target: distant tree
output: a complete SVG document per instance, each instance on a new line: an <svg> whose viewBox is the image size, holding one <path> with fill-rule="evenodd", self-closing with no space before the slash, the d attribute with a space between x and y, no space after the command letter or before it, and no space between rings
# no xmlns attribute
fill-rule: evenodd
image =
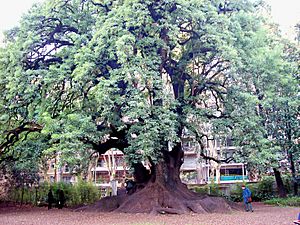
<svg viewBox="0 0 300 225"><path fill-rule="evenodd" d="M255 41L256 47L251 49L251 41L247 50L253 53L248 53L245 59L245 71L241 71L242 74L246 74L248 69L251 73L248 78L240 81L247 88L242 88L238 87L233 99L237 99L234 104L241 106L235 108L241 117L233 117L233 122L238 125L234 131L237 145L242 146L241 150L238 155L242 158L247 161L249 167L265 173L268 169L273 168L280 195L282 197L286 197L286 192L278 169L280 166L279 162L287 159L289 162L294 184L294 193L297 194L296 174L294 156L299 150L299 145L297 142L299 135L298 129L299 125L299 80L297 77L299 73L299 66L295 56L296 51L295 46L293 46L275 33L268 36L260 34ZM257 60L257 64L250 63L253 60ZM269 42L269 47L264 44Z"/></svg>
<svg viewBox="0 0 300 225"><path fill-rule="evenodd" d="M10 185L21 190L21 205L23 203L25 188L31 188L34 186L39 184L40 176L40 155L39 157L38 152L31 147L38 147L36 146L30 146L27 144L21 143L16 149L19 153L18 160L9 161L4 164L2 161L2 165L5 165L7 174L10 178ZM18 151L18 148L22 148L22 151Z"/></svg>
<svg viewBox="0 0 300 225"><path fill-rule="evenodd" d="M296 33L296 39L298 42L299 44L300 40L300 23L297 23L295 27Z"/></svg>

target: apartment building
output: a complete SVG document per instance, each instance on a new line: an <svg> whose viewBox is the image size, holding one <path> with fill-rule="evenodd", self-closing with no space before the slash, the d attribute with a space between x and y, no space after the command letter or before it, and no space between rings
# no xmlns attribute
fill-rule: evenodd
<svg viewBox="0 0 300 225"><path fill-rule="evenodd" d="M200 156L200 146L193 136L186 134L183 138L183 149L185 153L184 162L181 169L181 177L182 181L188 184L202 184L211 183L213 178L215 183L231 183L249 181L249 178L247 170L247 164L235 162L234 158L234 154L238 147L232 145L234 144L231 139L227 137L222 139L220 138L212 138L207 141L206 145L205 154L220 160L228 159L231 158L231 161L227 163L221 163L219 164L211 160L205 159Z"/></svg>
<svg viewBox="0 0 300 225"><path fill-rule="evenodd" d="M211 160L207 160L200 157L200 145L189 135L185 135L182 140L184 153L184 162L181 168L181 178L184 183L191 184L204 184L211 183L213 178L215 183L231 183L249 181L249 177L247 171L246 164L238 163L233 160L228 163L217 164ZM103 188L111 186L111 180L117 181L116 184L119 187L123 185L126 178L130 177L129 169L126 165L123 153L116 149L111 149L104 154L97 156L96 163L90 168L91 178L95 185ZM237 149L232 143L230 137L223 140L217 138L208 141L206 148L206 154L212 155L213 152L218 159L223 159L231 157ZM47 173L51 182L65 181L63 182L73 183L77 182L77 177L72 174L67 164L61 167L57 167L57 159L50 162L49 169Z"/></svg>
<svg viewBox="0 0 300 225"><path fill-rule="evenodd" d="M201 158L199 152L199 144L187 138L183 140L184 162L181 168L181 177L182 181L188 184L202 184L211 183L212 175L212 162L210 162ZM109 186L113 175L114 179L118 181L118 187L124 182L125 177L128 177L129 173L124 160L124 156L122 152L118 150L114 150L113 153L107 153L100 156L96 167L92 169L95 184L102 187ZM237 163L233 160L229 163L223 163L217 166L217 170L214 171L214 182L219 183L231 183L249 181L246 165L242 163ZM236 149L229 138L224 146L222 146L220 141L216 140L212 141L215 148L220 156L228 158L233 155ZM218 172L220 176L217 176ZM110 161L107 159L110 158Z"/></svg>
<svg viewBox="0 0 300 225"><path fill-rule="evenodd" d="M67 183L76 183L77 181L77 177L73 174L72 174L68 165L66 164L63 166L58 166L58 162L57 158L49 161L49 167L47 172L47 176L49 176L44 180L47 180L52 183L53 182L62 182L60 181Z"/></svg>

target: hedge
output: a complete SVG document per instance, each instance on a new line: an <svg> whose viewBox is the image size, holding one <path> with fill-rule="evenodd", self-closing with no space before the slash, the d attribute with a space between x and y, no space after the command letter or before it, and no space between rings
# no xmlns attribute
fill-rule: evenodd
<svg viewBox="0 0 300 225"><path fill-rule="evenodd" d="M281 206L287 206L300 207L300 197L290 197L286 198L275 198L268 200L264 201L264 203L272 205Z"/></svg>
<svg viewBox="0 0 300 225"><path fill-rule="evenodd" d="M100 199L101 195L100 190L91 183L80 181L74 185L70 184L61 182L57 183L44 183L36 187L24 187L23 194L23 203L22 200L22 188L13 188L9 193L9 199L14 202L21 203L38 205L42 206L47 204L48 200L48 193L51 187L55 200L58 198L57 193L58 189L63 190L66 200L66 206L70 207L79 205L90 204Z"/></svg>

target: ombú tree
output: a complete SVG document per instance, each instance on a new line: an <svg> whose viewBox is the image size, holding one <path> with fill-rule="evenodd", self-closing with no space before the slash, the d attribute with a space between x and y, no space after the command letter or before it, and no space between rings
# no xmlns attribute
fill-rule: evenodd
<svg viewBox="0 0 300 225"><path fill-rule="evenodd" d="M61 152L66 161L78 157L77 153L92 149L102 154L113 147L122 150L134 171L138 189L135 193L125 198L119 198L111 208L123 212L158 212L181 213L190 211L197 212L213 212L229 210L231 206L224 199L197 195L187 189L178 176L184 159L181 138L186 128L193 133L202 146L201 155L211 160L205 153L203 144L207 135L198 123L204 124L229 118L233 107L226 107L231 88L240 84L233 79L241 65L240 54L243 48L240 39L252 40L253 35L262 25L260 18L254 14L255 6L247 1L182 1L178 0L166 1L89 1L75 0L71 1L55 0L34 7L23 19L20 26L7 33L7 43L1 54L1 83L5 88L1 96L2 128L17 134L12 137L16 146L25 134L38 140L39 135L34 132L15 130L24 124L32 123L50 145L44 151ZM10 152L13 147L0 149L2 154ZM147 170L145 164L150 165Z"/></svg>

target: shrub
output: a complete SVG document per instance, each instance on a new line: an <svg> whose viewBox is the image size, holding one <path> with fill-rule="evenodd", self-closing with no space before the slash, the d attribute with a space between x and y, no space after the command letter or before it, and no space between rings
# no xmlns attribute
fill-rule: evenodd
<svg viewBox="0 0 300 225"><path fill-rule="evenodd" d="M263 177L261 181L257 183L258 185L256 192L256 196L259 200L263 200L270 199L275 197L275 193L274 189L276 188L275 184L275 180L273 176L266 176L268 177Z"/></svg>
<svg viewBox="0 0 300 225"><path fill-rule="evenodd" d="M202 186L197 186L192 189L197 193L202 194L207 194L210 192L208 190L209 186L208 185L204 185Z"/></svg>
<svg viewBox="0 0 300 225"><path fill-rule="evenodd" d="M281 206L289 206L300 207L300 197L291 197L287 198L275 198L268 200L264 201L264 203L272 205Z"/></svg>
<svg viewBox="0 0 300 225"><path fill-rule="evenodd" d="M217 196L221 195L221 192L218 184L207 184L209 185L205 185L196 187L193 188L194 191L200 194L207 194L215 196Z"/></svg>
<svg viewBox="0 0 300 225"><path fill-rule="evenodd" d="M288 175L283 175L282 178L283 182L287 192L287 194L292 194L293 192L293 188L292 177L289 173Z"/></svg>
<svg viewBox="0 0 300 225"><path fill-rule="evenodd" d="M235 202L239 202L243 200L242 195L242 191L241 184L235 184L233 188L232 188L228 197L230 200Z"/></svg>
<svg viewBox="0 0 300 225"><path fill-rule="evenodd" d="M71 206L69 207L86 204L90 204L100 199L101 195L100 190L91 183L85 182L81 180L74 185L61 182L57 183L44 183L37 187L25 187L23 197L23 203L27 203L41 205L46 205L48 198L48 193L51 187L53 194L55 199L59 199L57 195L59 189L63 190L66 200L66 206ZM14 188L10 190L9 196L12 201L20 203L22 196L22 188Z"/></svg>
<svg viewBox="0 0 300 225"><path fill-rule="evenodd" d="M97 189L92 183L81 181L79 181L75 186L77 191L77 195L78 193L80 197L80 204L90 204L98 200L101 196L100 190Z"/></svg>
<svg viewBox="0 0 300 225"><path fill-rule="evenodd" d="M275 186L275 181L273 177L264 177L260 182L256 183L251 183L247 184L247 186L250 190L252 193L252 199L255 201L260 201L269 199L274 198L274 197L276 193L274 190ZM220 185L216 184L211 184L198 187L193 188L197 193L208 194L219 196L223 196L232 201L239 202L243 200L242 198L242 194L241 183L237 183L231 188L230 192L226 195L222 192Z"/></svg>
<svg viewBox="0 0 300 225"><path fill-rule="evenodd" d="M208 185L209 194L215 196L221 196L223 195L220 189L220 186L218 184L212 183Z"/></svg>
<svg viewBox="0 0 300 225"><path fill-rule="evenodd" d="M226 197L223 193L219 184L212 183L212 184L205 185L196 187L193 188L194 191L200 194L206 194L214 196L221 196Z"/></svg>
<svg viewBox="0 0 300 225"><path fill-rule="evenodd" d="M35 189L28 187L25 186L24 188L21 187L17 188L13 188L9 191L9 195L8 199L18 203L23 203L25 204L30 203L34 203L38 201L37 198L37 194L35 190Z"/></svg>
<svg viewBox="0 0 300 225"><path fill-rule="evenodd" d="M261 181L257 183L251 183L247 184L248 189L249 188L252 193L252 199L255 201L260 201L269 199L274 198L276 194L275 189L276 188L275 183L274 177L268 176L264 177L263 177Z"/></svg>

